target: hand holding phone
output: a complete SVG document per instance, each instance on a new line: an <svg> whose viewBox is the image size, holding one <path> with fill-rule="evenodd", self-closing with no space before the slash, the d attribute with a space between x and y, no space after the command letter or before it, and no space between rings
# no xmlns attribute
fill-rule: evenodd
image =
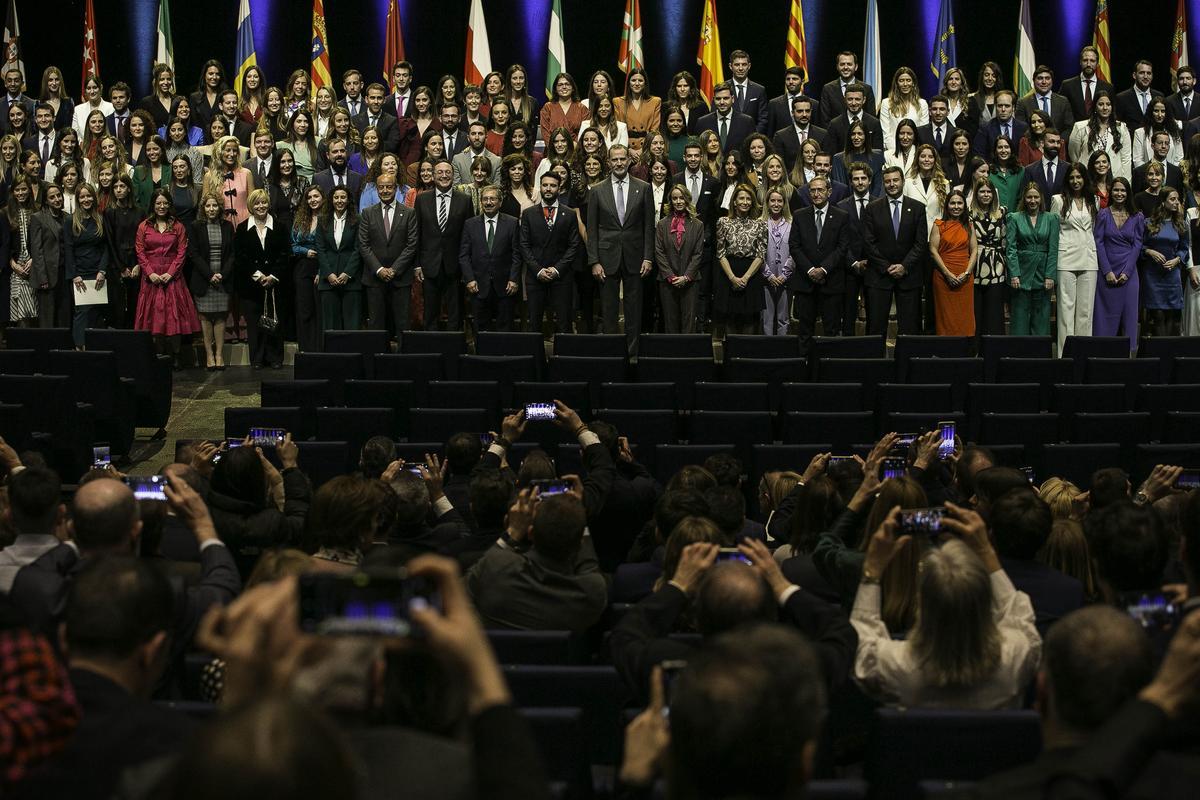
<svg viewBox="0 0 1200 800"><path fill-rule="evenodd" d="M890 456L883 459L881 476L883 480L903 478L907 469L907 460L903 457L898 457Z"/></svg>
<svg viewBox="0 0 1200 800"><path fill-rule="evenodd" d="M274 447L283 441L287 433L285 429L279 428L251 427L248 438L251 444L260 447Z"/></svg>
<svg viewBox="0 0 1200 800"><path fill-rule="evenodd" d="M93 468L98 469L107 469L111 464L111 459L110 446L104 445L93 447Z"/></svg>
<svg viewBox="0 0 1200 800"><path fill-rule="evenodd" d="M167 498L163 488L167 479L160 475L152 476L126 476L124 481L134 493L135 499L166 502Z"/></svg>
<svg viewBox="0 0 1200 800"><path fill-rule="evenodd" d="M362 572L346 575L318 574L302 575L299 580L300 627L303 632L331 636L349 635L360 636L408 637L420 632L421 628L413 625L411 611L414 606L441 608L441 597L433 582L426 578L412 575L402 568L391 574Z"/></svg>
<svg viewBox="0 0 1200 800"><path fill-rule="evenodd" d="M555 409L553 403L530 403L525 406L525 419L528 421L553 421L555 418Z"/></svg>

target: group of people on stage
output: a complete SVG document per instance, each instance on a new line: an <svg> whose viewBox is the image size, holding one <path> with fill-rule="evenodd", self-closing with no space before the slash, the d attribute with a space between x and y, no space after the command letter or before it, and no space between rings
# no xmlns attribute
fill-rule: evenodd
<svg viewBox="0 0 1200 800"><path fill-rule="evenodd" d="M135 103L130 86L89 77L80 103L68 98L60 69L45 68L37 101L22 93L22 73L9 70L0 104L0 234L10 325L71 325L80 346L85 328L104 323L153 331L165 353L179 353L180 337L202 332L208 368L221 370L225 338L248 338L253 365L280 365L285 335L305 350L320 349L322 329L460 326L468 315L478 330L514 328L594 331L624 330L632 348L640 331L796 333L805 348L819 317L824 335L855 334L862 308L866 333L885 333L894 312L898 333L985 334L1049 332L1053 306L1059 343L1071 334L1128 336L1200 333L1200 271L1191 255L1200 175L1200 110L1192 67L1180 67L1170 97L1153 88L1153 65L1139 60L1129 89L1118 92L1096 75L1097 51L1082 50L1079 72L1053 89L1053 71L1040 65L1024 98L1006 88L999 65L985 62L973 92L962 69L948 70L939 94L922 99L913 70L901 67L880 102L857 77L857 56L839 53L836 78L808 97L801 68L785 71L785 93L771 99L750 77L750 55L732 51L729 80L714 89L711 108L688 71L674 75L665 97L653 96L644 70L632 69L621 88L604 69L594 72L583 94L570 73L556 76L552 99L541 104L530 95L525 67L490 73L478 87L444 75L432 86L414 85L414 66L402 60L393 67L390 88L347 69L340 95L297 69L280 89L251 66L236 93L218 60L205 62L195 93L178 95L171 67L154 67L151 93Z"/></svg>

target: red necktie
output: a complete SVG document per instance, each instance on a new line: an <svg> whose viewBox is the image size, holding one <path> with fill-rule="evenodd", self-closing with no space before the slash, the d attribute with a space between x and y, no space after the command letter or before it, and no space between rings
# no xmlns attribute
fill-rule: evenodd
<svg viewBox="0 0 1200 800"><path fill-rule="evenodd" d="M552 227L553 223L555 207L543 207L543 211L545 220L548 227Z"/></svg>

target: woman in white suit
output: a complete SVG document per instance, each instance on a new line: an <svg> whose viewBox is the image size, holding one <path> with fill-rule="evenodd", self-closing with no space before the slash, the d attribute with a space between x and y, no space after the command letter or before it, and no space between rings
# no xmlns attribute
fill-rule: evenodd
<svg viewBox="0 0 1200 800"><path fill-rule="evenodd" d="M949 190L949 183L944 174L935 148L929 144L922 144L917 149L917 155L905 181L904 195L923 203L926 209L927 235L932 228L935 220L942 217L944 202Z"/></svg>
<svg viewBox="0 0 1200 800"><path fill-rule="evenodd" d="M910 119L918 126L927 124L929 119L927 102L920 97L915 73L910 67L900 67L894 75L889 95L881 101L878 118L882 129L885 152L890 152L894 147L896 127L901 120Z"/></svg>
<svg viewBox="0 0 1200 800"><path fill-rule="evenodd" d="M1086 167L1077 162L1068 165L1062 194L1054 195L1050 212L1060 218L1060 231L1058 245L1057 314L1057 330L1058 352L1062 353L1066 338L1072 335L1089 337L1092 333L1092 320L1098 270L1094 223L1098 211L1095 193L1089 182Z"/></svg>
<svg viewBox="0 0 1200 800"><path fill-rule="evenodd" d="M1099 90L1096 95L1090 118L1075 123L1069 136L1068 149L1071 162L1087 162L1093 153L1103 151L1108 155L1113 176L1132 180L1132 154L1134 149L1132 137L1126 125L1114 118L1112 98L1106 90Z"/></svg>

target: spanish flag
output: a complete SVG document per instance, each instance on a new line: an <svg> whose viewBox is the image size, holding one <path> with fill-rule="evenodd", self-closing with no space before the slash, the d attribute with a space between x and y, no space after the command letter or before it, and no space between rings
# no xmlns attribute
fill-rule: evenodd
<svg viewBox="0 0 1200 800"><path fill-rule="evenodd" d="M700 66L700 91L711 104L715 86L724 82L723 68L715 0L705 0L704 12L702 20L697 58L697 62Z"/></svg>

